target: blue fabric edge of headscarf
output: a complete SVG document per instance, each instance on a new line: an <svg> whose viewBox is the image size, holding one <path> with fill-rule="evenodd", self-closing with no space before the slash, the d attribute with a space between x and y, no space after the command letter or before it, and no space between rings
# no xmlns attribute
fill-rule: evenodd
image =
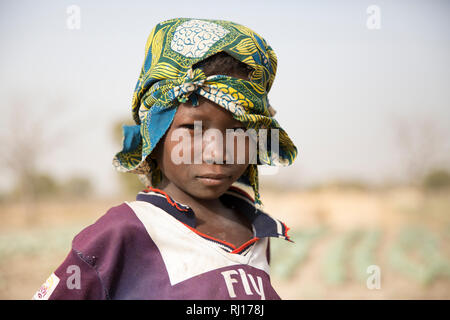
<svg viewBox="0 0 450 320"><path fill-rule="evenodd" d="M123 128L123 134L124 138L123 143L123 147L122 152L130 152L136 149L141 141L140 125L123 125L122 130Z"/></svg>

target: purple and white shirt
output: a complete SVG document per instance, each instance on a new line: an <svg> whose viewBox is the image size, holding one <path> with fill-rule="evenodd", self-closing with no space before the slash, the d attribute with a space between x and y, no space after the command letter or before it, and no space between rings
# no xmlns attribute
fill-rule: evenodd
<svg viewBox="0 0 450 320"><path fill-rule="evenodd" d="M226 242L201 233L196 230L195 214L191 208L175 201L162 191L150 187L137 195L136 201L126 202L110 209L93 224L84 229L73 239L71 251L63 262L34 295L33 299L201 299L209 300L218 299L280 299L271 284L269 273L269 237L277 237L289 240L287 234L288 228L280 221L271 217L253 205L253 200L242 190L233 186L220 198L225 204L236 207L252 222L254 238L238 248Z"/></svg>

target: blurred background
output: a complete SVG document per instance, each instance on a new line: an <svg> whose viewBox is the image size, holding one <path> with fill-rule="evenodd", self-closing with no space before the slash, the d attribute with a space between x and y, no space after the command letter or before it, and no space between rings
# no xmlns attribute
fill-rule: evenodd
<svg viewBox="0 0 450 320"><path fill-rule="evenodd" d="M29 299L69 253L72 238L85 227L93 223L111 207L133 199L142 186L134 175L115 172L110 161L121 148L121 125L131 123L131 98L143 62L145 42L151 30L158 22L175 17L188 17L230 20L248 26L266 39L278 56L278 72L269 99L277 111L276 117L298 147L300 154L292 166L275 170L261 169L261 193L265 211L286 223L293 243L275 239L271 242L272 256L271 271L274 286L283 299L450 299L450 142L450 2L437 0L357 1L237 1L217 2L155 1L0 1L0 178L0 299Z"/></svg>

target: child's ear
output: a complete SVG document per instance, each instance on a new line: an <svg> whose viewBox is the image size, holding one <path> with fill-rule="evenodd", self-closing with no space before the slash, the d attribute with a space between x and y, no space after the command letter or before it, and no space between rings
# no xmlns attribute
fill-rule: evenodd
<svg viewBox="0 0 450 320"><path fill-rule="evenodd" d="M152 151L149 156L150 158L155 160L158 159L158 158L160 154L160 145L162 144L158 142L157 144Z"/></svg>
<svg viewBox="0 0 450 320"><path fill-rule="evenodd" d="M148 157L147 156L148 161L149 161L153 162L155 166L157 166L159 161L161 161L162 156L161 149L161 144L162 146L161 139L154 148Z"/></svg>

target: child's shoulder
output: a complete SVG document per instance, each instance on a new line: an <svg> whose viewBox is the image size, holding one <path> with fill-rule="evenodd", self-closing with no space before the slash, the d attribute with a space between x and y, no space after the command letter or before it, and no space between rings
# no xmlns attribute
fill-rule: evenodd
<svg viewBox="0 0 450 320"><path fill-rule="evenodd" d="M123 203L112 207L96 221L79 232L74 238L72 242L73 249L79 252L84 252L94 256L96 252L107 250L110 247L118 250L128 242L132 242L134 238L140 234L145 233L145 228L139 220L130 206L125 202Z"/></svg>

